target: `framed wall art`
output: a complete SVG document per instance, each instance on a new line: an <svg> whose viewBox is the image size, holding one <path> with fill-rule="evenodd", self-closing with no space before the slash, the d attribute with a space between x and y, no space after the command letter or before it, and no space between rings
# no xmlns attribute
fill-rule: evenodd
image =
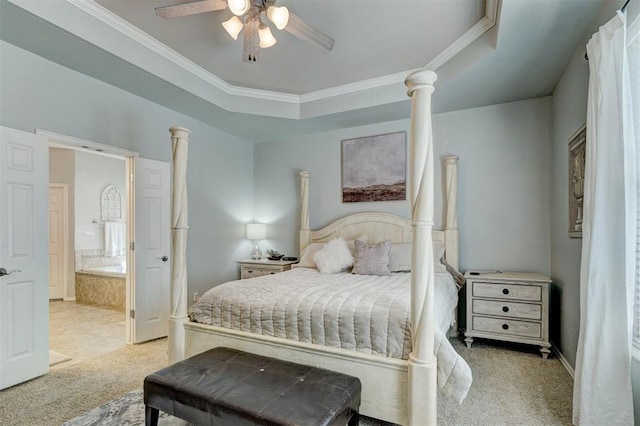
<svg viewBox="0 0 640 426"><path fill-rule="evenodd" d="M579 128L569 139L568 149L569 151L568 161L569 195L569 238L582 238L582 232L583 208L584 186L585 166L586 130L586 124Z"/></svg>
<svg viewBox="0 0 640 426"><path fill-rule="evenodd" d="M373 136L342 140L342 203L381 201L406 200L406 132L399 132Z"/></svg>

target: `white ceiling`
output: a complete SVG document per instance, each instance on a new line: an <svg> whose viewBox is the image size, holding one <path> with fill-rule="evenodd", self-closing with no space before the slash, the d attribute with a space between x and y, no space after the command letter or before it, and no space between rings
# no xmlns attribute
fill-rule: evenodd
<svg viewBox="0 0 640 426"><path fill-rule="evenodd" d="M550 95L569 60L605 0L486 0L403 0L281 1L303 19L335 38L335 50L326 54L286 33L273 30L279 42L273 47L262 51L259 63L249 64L241 61L241 40L233 41L218 24L228 16L228 10L168 20L157 17L152 8L185 0L46 0L0 0L0 36L3 40L246 139L259 142L303 134L408 118L410 107L403 80L410 71L425 65L439 73L432 105L436 113ZM407 12L399 14L400 5Z"/></svg>
<svg viewBox="0 0 640 426"><path fill-rule="evenodd" d="M278 43L269 49L261 49L259 62L253 63L242 63L242 33L236 42L222 28L221 23L233 16L229 9L167 20L156 16L153 7L185 3L193 0L97 0L99 4L210 72L232 85L288 93L303 94L346 84L420 68L449 46L481 19L485 13L485 0L444 1L404 0L329 0L303 1L279 0L277 4L286 6L309 24L323 31L336 40L333 51L325 53L316 47L270 25Z"/></svg>

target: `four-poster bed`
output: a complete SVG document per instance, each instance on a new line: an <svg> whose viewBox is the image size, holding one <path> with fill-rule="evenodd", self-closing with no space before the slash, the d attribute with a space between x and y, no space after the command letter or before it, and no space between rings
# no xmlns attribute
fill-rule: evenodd
<svg viewBox="0 0 640 426"><path fill-rule="evenodd" d="M407 360L400 359L230 329L186 321L186 306L180 305L186 280L180 284L184 288L172 288L172 320L184 325L184 342L177 331L170 335L170 361L177 361L177 357L190 356L217 346L224 346L298 363L312 365L360 377L363 387L361 413L372 417L403 424L422 425L436 423L437 363L434 353L435 334L434 299L435 282L433 252L433 241L445 244L447 262L458 269L458 239L456 203L457 158L449 157L444 160L446 187L446 225L444 231L433 231L434 183L430 99L436 77L432 71L420 71L410 75L406 81L412 101L410 141L410 155L411 163L409 180L412 214L411 220L383 213L364 213L351 215L336 221L320 230L311 230L309 226L309 172L301 172L301 216L300 247L301 253L309 244L330 241L336 236L351 240L366 234L370 244L389 239L394 243L412 243L410 318L411 329L410 336L412 350Z"/></svg>

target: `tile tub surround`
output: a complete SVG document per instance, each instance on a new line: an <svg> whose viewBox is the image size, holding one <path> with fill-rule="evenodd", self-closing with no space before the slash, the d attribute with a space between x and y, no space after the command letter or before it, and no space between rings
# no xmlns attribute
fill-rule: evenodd
<svg viewBox="0 0 640 426"><path fill-rule="evenodd" d="M103 249L95 249L91 250L75 250L75 271L82 271L86 269L110 266L121 265L126 262L126 256L106 257L105 258Z"/></svg>
<svg viewBox="0 0 640 426"><path fill-rule="evenodd" d="M125 312L126 295L126 278L107 275L103 273L95 273L84 271L79 271L75 273L75 280L76 302L83 304L96 305L121 312Z"/></svg>

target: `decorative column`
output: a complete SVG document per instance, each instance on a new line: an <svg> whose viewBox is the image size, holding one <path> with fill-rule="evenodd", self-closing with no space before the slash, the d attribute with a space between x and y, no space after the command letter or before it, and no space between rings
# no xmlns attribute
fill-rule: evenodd
<svg viewBox="0 0 640 426"><path fill-rule="evenodd" d="M451 250L451 252L446 254L447 263L457 270L459 270L458 246L459 242L459 235L457 217L457 167L459 158L454 156L449 156L444 159L445 173L446 203L446 216L445 231L446 247L456 247L456 250Z"/></svg>
<svg viewBox="0 0 640 426"><path fill-rule="evenodd" d="M309 224L309 184L310 172L305 170L299 172L300 178L301 198L301 212L300 235L300 245L299 250L301 255L303 250L308 246L309 242L310 225Z"/></svg>
<svg viewBox="0 0 640 426"><path fill-rule="evenodd" d="M168 342L169 363L172 364L185 358L185 332L184 325L187 321L187 272L186 255L188 232L188 216L187 183L186 178L188 154L189 130L181 127L171 127L169 130L171 134L173 156L172 161L173 165L172 178L172 264L170 294L170 308Z"/></svg>
<svg viewBox="0 0 640 426"><path fill-rule="evenodd" d="M431 96L437 76L433 71L421 70L409 75L405 81L412 104L410 136L410 188L412 215L413 237L411 287L412 352L409 356L408 425L435 425L437 421L437 365L434 353L435 320L434 315L434 273L432 229L433 225L434 179L433 144L431 117Z"/></svg>

